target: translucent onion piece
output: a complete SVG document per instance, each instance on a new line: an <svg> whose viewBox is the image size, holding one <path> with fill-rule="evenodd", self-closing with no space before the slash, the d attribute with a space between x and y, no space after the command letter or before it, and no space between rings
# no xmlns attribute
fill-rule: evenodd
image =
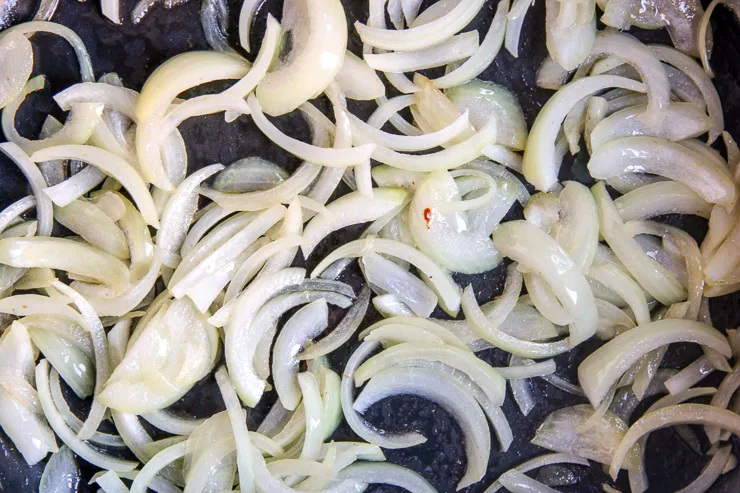
<svg viewBox="0 0 740 493"><path fill-rule="evenodd" d="M25 36L19 33L5 33L0 42L0 64L3 68L2 77L3 83L0 87L0 108L3 108L19 95L20 95L30 76L33 68L33 54L32 45Z"/></svg>
<svg viewBox="0 0 740 493"><path fill-rule="evenodd" d="M390 449L397 449L415 446L426 442L426 438L415 432L392 434L376 429L364 421L354 408L354 386L355 372L365 359L378 348L379 343L374 341L364 342L357 348L348 361L342 374L341 395L341 404L345 419L352 430L363 439L375 445Z"/></svg>
<svg viewBox="0 0 740 493"><path fill-rule="evenodd" d="M11 204L0 212L0 233L1 233L10 226L21 218L23 214L36 206L36 200L34 196L27 196Z"/></svg>
<svg viewBox="0 0 740 493"><path fill-rule="evenodd" d="M62 446L59 451L53 454L46 465L42 474L39 486L39 493L73 493L78 490L81 479L81 472L76 460L75 455L67 446Z"/></svg>
<svg viewBox="0 0 740 493"><path fill-rule="evenodd" d="M739 365L735 365L735 368L725 377L712 398L710 405L720 408L727 409L732 396L740 386L740 372L737 371ZM707 426L705 430L710 443L715 443L719 441L720 437L721 429L714 426Z"/></svg>
<svg viewBox="0 0 740 493"><path fill-rule="evenodd" d="M393 485L404 489L413 493L435 493L436 489L421 475L407 468L395 464L382 462L378 463L357 462L340 470L338 476L341 478L347 478L371 484L376 483Z"/></svg>
<svg viewBox="0 0 740 493"><path fill-rule="evenodd" d="M226 405L228 414L236 444L240 489L245 492L253 490L254 474L252 468L252 455L253 451L246 422L246 413L242 408L236 392L224 367L221 367L216 373L216 380L223 399Z"/></svg>
<svg viewBox="0 0 740 493"><path fill-rule="evenodd" d="M540 274L552 289L560 302L575 320L570 329L569 345L573 347L587 339L595 333L597 325L597 316L595 307L591 290L577 265L575 265L566 252L545 233L525 221L513 221L501 225L495 232L493 237L495 246L503 255L511 257L521 265Z"/></svg>
<svg viewBox="0 0 740 493"><path fill-rule="evenodd" d="M711 144L720 136L724 126L724 119L721 102L715 87L707 75L702 69L701 65L693 59L685 54L671 47L660 45L651 45L650 48L655 55L662 61L671 65L683 72L694 82L701 92L706 102L708 113L713 122L713 126L709 133L709 137L708 142Z"/></svg>
<svg viewBox="0 0 740 493"><path fill-rule="evenodd" d="M45 32L57 35L65 39L71 46L75 52L79 65L81 77L84 82L91 82L95 80L90 57L83 42L75 32L67 27L54 22L38 21L33 21L21 23L7 29L3 33L3 37L7 37L12 33L20 33L28 36L36 32Z"/></svg>
<svg viewBox="0 0 740 493"><path fill-rule="evenodd" d="M605 264L592 267L589 272L589 278L593 279L625 300L632 310L635 319L638 325L644 324L650 322L650 314L645 296L641 287L626 273L621 269L611 264Z"/></svg>
<svg viewBox="0 0 740 493"><path fill-rule="evenodd" d="M471 57L479 48L477 31L472 31L454 36L439 44L428 48L419 50L376 54L365 54L364 59L371 68L384 72L395 73L413 72L446 65L462 59Z"/></svg>
<svg viewBox="0 0 740 493"><path fill-rule="evenodd" d="M610 388L628 368L638 361L644 354L661 346L679 341L700 343L718 351L728 358L731 352L728 343L722 334L706 324L687 320L666 319L641 325L616 337L585 359L578 368L579 381L591 403L597 408Z"/></svg>
<svg viewBox="0 0 740 493"><path fill-rule="evenodd" d="M64 207L99 185L106 179L106 175L97 168L89 164L78 173L56 185L43 189L43 193L56 205L60 207Z"/></svg>
<svg viewBox="0 0 740 493"><path fill-rule="evenodd" d="M303 398L304 409L306 424L306 429L300 459L314 460L318 459L320 454L325 433L324 426L324 408L318 380L315 374L309 371L297 374L297 378Z"/></svg>
<svg viewBox="0 0 740 493"><path fill-rule="evenodd" d="M505 48L516 58L518 58L518 53L520 37L525 18L529 8L534 2L531 0L515 0L507 17L507 23L505 39Z"/></svg>
<svg viewBox="0 0 740 493"><path fill-rule="evenodd" d="M53 225L53 211L52 204L48 196L42 192L46 187L46 182L38 168L26 154L15 144L9 142L0 144L0 151L8 157L18 166L30 185L36 201L36 215L38 223L38 236L50 236Z"/></svg>
<svg viewBox="0 0 740 493"><path fill-rule="evenodd" d="M625 459L629 450L644 436L658 429L682 424L717 425L736 434L740 433L740 420L737 414L727 410L703 404L678 404L647 413L633 424L629 429L614 453L609 472L612 478L616 478L617 474Z"/></svg>
<svg viewBox="0 0 740 493"><path fill-rule="evenodd" d="M335 80L347 99L358 100L372 100L385 96L385 88L382 82L374 70L362 59L347 51L345 54L341 69L336 75Z"/></svg>
<svg viewBox="0 0 740 493"><path fill-rule="evenodd" d="M708 131L711 127L712 123L709 117L696 105L689 103L673 102L669 105L666 118L671 123L663 126L657 132L639 121L639 116L647 112L647 105L635 105L616 112L612 114L597 125L591 133L590 144L592 149L597 149L602 145L608 142L622 137L643 135L657 137L669 140L676 141L697 137Z"/></svg>
<svg viewBox="0 0 740 493"><path fill-rule="evenodd" d="M455 121L441 130L420 135L405 136L388 133L377 129L371 125L365 123L357 117L350 115L350 119L352 126L353 134L358 142L370 141L392 150L410 152L428 150L443 145L456 138L469 129L468 113L466 111Z"/></svg>
<svg viewBox="0 0 740 493"><path fill-rule="evenodd" d="M267 327L257 327L252 324L260 307L275 294L287 286L298 284L304 279L306 272L302 269L290 268L262 278L254 282L238 298L226 331L225 348L226 361L231 374L235 375L233 381L240 397L248 406L255 406L260 399L266 383L254 374L253 357L257 345Z"/></svg>
<svg viewBox="0 0 740 493"><path fill-rule="evenodd" d="M699 476L691 483L679 491L679 493L698 493L707 491L724 472L729 460L731 459L732 447L728 445L720 448L712 458Z"/></svg>
<svg viewBox="0 0 740 493"><path fill-rule="evenodd" d="M368 238L353 241L342 246L335 250L328 256L323 259L311 274L312 278L317 276L336 260L347 257L358 257L370 252L388 255L407 261L413 265L429 278L430 283L442 302L450 311L455 312L460 308L460 290L448 274L428 257L412 247L396 241L377 238Z"/></svg>
<svg viewBox="0 0 740 493"><path fill-rule="evenodd" d="M550 55L553 59L567 70L572 70L576 68L588 57L590 52L595 48L596 20L593 2L574 3L570 4L566 1L548 0L546 4L546 44ZM573 16L577 15L583 19L562 25L561 14L570 5L574 6Z"/></svg>
<svg viewBox="0 0 740 493"><path fill-rule="evenodd" d="M129 281L129 273L124 264L115 257L103 251L85 244L68 239L43 237L5 238L0 241L0 262L15 267L45 267L67 271L94 279L116 286L126 285Z"/></svg>
<svg viewBox="0 0 740 493"><path fill-rule="evenodd" d="M643 93L645 86L640 83L621 77L615 76L601 75L599 76L587 77L571 82L554 94L542 108L530 130L529 143L523 158L523 173L526 179L540 191L548 191L556 184L559 166L555 158L555 146L557 137L561 124L570 110L583 98L596 92L612 87L617 87Z"/></svg>
<svg viewBox="0 0 740 493"><path fill-rule="evenodd" d="M155 228L159 228L159 222L151 196L145 184L134 167L119 156L105 150L86 145L62 145L44 149L33 154L31 158L34 162L40 162L63 159L71 159L89 163L115 179L130 193L146 222Z"/></svg>
<svg viewBox="0 0 740 493"><path fill-rule="evenodd" d="M533 479L514 469L501 475L498 480L499 483L508 490L513 493L527 493L535 491L538 493L553 493L558 491L538 481Z"/></svg>
<svg viewBox="0 0 740 493"><path fill-rule="evenodd" d="M617 198L614 202L622 217L623 221L627 222L633 220L647 219L664 214L692 214L709 219L713 206L700 197L690 188L682 183L673 181L665 181L646 185Z"/></svg>
<svg viewBox="0 0 740 493"><path fill-rule="evenodd" d="M409 29L396 31L367 26L359 22L355 22L355 27L364 43L374 47L388 50L405 51L419 50L439 44L463 29L477 14L484 4L484 0L463 0L446 14L439 18L421 25L413 26Z"/></svg>
<svg viewBox="0 0 740 493"><path fill-rule="evenodd" d="M115 256L120 259L129 259L129 248L124 234L118 226L102 211L91 203L79 199L62 208L55 208L55 219L61 224L80 236L92 245Z"/></svg>
<svg viewBox="0 0 740 493"><path fill-rule="evenodd" d="M58 315L75 321L80 325L84 324L84 319L79 313L67 305L66 302L60 302L49 297L35 294L24 294L22 295L16 295L0 299L0 313L5 313L20 317L38 314L53 315Z"/></svg>
<svg viewBox="0 0 740 493"><path fill-rule="evenodd" d="M404 337L403 331L407 331L411 328L417 328L427 334L432 335L438 340L445 344L454 346L465 351L470 349L456 336L454 332L435 322L430 319L412 316L407 317L397 316L378 321L361 332L357 338L364 339L370 334L382 328L387 329L385 333L393 337L394 332L398 333L400 340ZM389 339L383 336L383 339Z"/></svg>
<svg viewBox="0 0 740 493"><path fill-rule="evenodd" d="M463 294L463 309L468 323L478 336L489 342L494 346L520 356L538 358L548 357L567 352L569 344L565 340L549 343L540 343L523 340L510 335L493 325L480 308L475 300L472 287L468 286Z"/></svg>
<svg viewBox="0 0 740 493"><path fill-rule="evenodd" d="M166 466L185 455L187 442L179 442L164 449L155 455L142 467L131 486L130 493L146 493L150 483Z"/></svg>
<svg viewBox="0 0 740 493"><path fill-rule="evenodd" d="M398 265L374 253L369 253L362 257L362 264L365 277L370 284L397 297L420 317L428 317L437 305L437 295L423 282Z"/></svg>
<svg viewBox="0 0 740 493"><path fill-rule="evenodd" d="M592 416L594 412L590 405L584 404L563 408L552 412L539 427L531 443L556 452L563 452L605 464L610 464L628 429L628 425L614 414L608 411L588 430L578 434L576 430ZM625 449L625 457L629 452L628 461L624 466L628 471L636 468L639 463L640 456L638 447L633 447L631 445Z"/></svg>
<svg viewBox="0 0 740 493"><path fill-rule="evenodd" d="M707 161L698 153L678 144L666 140L650 137L628 137L609 142L594 151L588 166L593 178L605 179L625 173L644 172L660 175L681 182L688 186L704 199L712 203L719 203L726 206L734 204L736 191L728 172Z"/></svg>
<svg viewBox="0 0 740 493"><path fill-rule="evenodd" d="M682 301L686 295L682 287L670 273L661 265L646 255L640 246L626 230L618 211L609 197L604 184L600 183L591 188L598 207L602 234L611 248L629 272L648 293L663 303L668 305Z"/></svg>
<svg viewBox="0 0 740 493"><path fill-rule="evenodd" d="M306 225L303 235L302 249L304 258L308 258L316 246L327 236L333 232L347 226L375 220L402 204L408 194L403 189L393 188L374 188L373 197L368 197L358 192L353 192L345 195L332 202L327 208L331 216L323 215L317 215Z"/></svg>
<svg viewBox="0 0 740 493"><path fill-rule="evenodd" d="M308 360L323 356L335 350L348 341L357 329L362 321L368 308L370 295L370 290L364 287L355 302L342 320L329 335L309 346L298 355L298 360Z"/></svg>
<svg viewBox="0 0 740 493"><path fill-rule="evenodd" d="M156 411L142 416L145 420L157 428L168 433L178 435L190 435L199 426L205 421L202 419L194 419L181 417L166 411Z"/></svg>
<svg viewBox="0 0 740 493"><path fill-rule="evenodd" d="M35 374L36 382L39 393L39 401L50 426L65 444L80 457L94 465L103 469L125 472L133 470L137 466L137 462L122 460L99 452L77 437L75 433L68 427L54 405L50 391L49 380L49 361L43 360L37 365Z"/></svg>
<svg viewBox="0 0 740 493"><path fill-rule="evenodd" d="M584 466L588 466L589 464L587 460L578 456L566 453L552 453L539 456L529 460L515 467L514 470L515 470L521 473L525 473L537 468L555 464L566 463ZM494 493L504 486L497 480L486 489L484 493Z"/></svg>
<svg viewBox="0 0 740 493"><path fill-rule="evenodd" d="M161 226L157 234L156 241L157 246L167 252L179 253L197 207L200 184L214 174L224 169L223 165L215 164L201 169L191 175L178 185L168 202L161 217Z"/></svg>
<svg viewBox="0 0 740 493"><path fill-rule="evenodd" d="M254 15L262 3L262 0L246 0L242 5L240 12L238 24L239 30L239 38L241 46L249 53L251 52L250 39L251 24L252 24Z"/></svg>
<svg viewBox="0 0 740 493"><path fill-rule="evenodd" d="M217 175L213 183L213 188L218 191L226 193L239 193L259 191L271 188L281 183L287 179L288 175L283 168L271 162L259 157L249 157L239 160L229 165Z"/></svg>
<svg viewBox="0 0 740 493"><path fill-rule="evenodd" d="M234 50L230 48L225 32L229 19L228 4L222 0L206 0L202 3L200 12L201 24L208 44L213 50L228 53L234 53Z"/></svg>

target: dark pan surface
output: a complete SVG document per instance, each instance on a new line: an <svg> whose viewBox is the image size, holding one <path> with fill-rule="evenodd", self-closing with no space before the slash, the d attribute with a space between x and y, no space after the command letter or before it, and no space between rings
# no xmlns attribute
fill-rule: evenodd
<svg viewBox="0 0 740 493"><path fill-rule="evenodd" d="M83 39L93 60L96 77L111 71L118 72L127 87L139 90L146 78L161 62L184 51L207 49L199 17L200 2L194 1L169 11L156 6L139 26L133 25L124 13L124 24L118 27L101 17L97 0L85 2L62 0L54 20L70 27ZM371 408L366 416L377 427L388 431L412 429L421 431L430 440L424 445L400 451L386 450L388 459L422 473L441 492L453 492L466 467L460 429L445 411L425 400L413 397L390 398ZM218 161L225 164L248 155L261 155L294 170L297 161L273 145L244 117L227 126L220 114L191 120L180 126L188 146L190 171ZM515 90L530 125L550 92L535 88L535 72L546 53L544 38L544 2L539 0L526 19L518 61L503 50L481 78L497 82ZM586 401L563 392L538 379L531 380L538 406L524 419L510 394L503 408L514 430L515 440L508 453L493 452L485 480L464 491L481 492L500 474L524 460L546 452L528 443L538 426L552 410ZM77 66L71 49L63 42L48 35L37 35L33 40L36 63L34 74L47 74L48 87L30 97L19 114L17 124L23 136L37 137L45 114L59 112L49 96L78 81ZM737 138L740 134L740 30L733 16L720 7L713 18L716 51L711 61L717 75L715 82L723 101L727 128ZM673 492L685 486L699 474L708 459L693 452L669 429L654 433L648 443L647 460L651 492ZM0 430L0 492L36 492L44 464L28 467L7 437ZM172 409L185 416L205 417L224 408L212 377L201 382ZM0 160L0 208L29 193L21 173L2 156ZM560 489L571 492L600 492L605 482L614 486L598 464L586 467L571 466L576 482ZM473 283L480 302L488 301L503 288L503 267L478 276L457 276L460 285ZM715 325L724 330L740 324L740 296L715 299L711 305ZM557 359L559 375L575 381L577 364L599 344L591 340ZM356 237L362 228L356 227L337 233L322 244L308 262L309 267L338 245ZM669 367L682 367L700 355L696 346L672 347L664 363ZM740 489L740 469L721 478L711 491L715 493L737 493ZM259 13L252 44L257 43L264 31L266 11L279 15L281 1L269 0ZM350 23L367 17L367 0L343 0ZM666 219L681 225L700 238L706 232L706 221L674 217ZM281 118L277 125L294 135L307 137L307 130L300 118ZM253 430L276 397L272 392L249 416L249 426ZM331 356L332 365L340 371L356 345L356 341ZM490 23L496 2L491 0L476 19L474 27L485 28ZM479 356L495 366L507 365L507 356L499 350L488 350ZM77 491L96 491L87 482L95 469L80 460L84 478ZM232 1L230 39L236 47L236 19L241 1ZM580 156L572 167L564 166L563 178L584 177L578 170L585 160ZM636 33L642 40L669 42L664 31ZM342 440L357 438L344 423L332 438ZM346 272L343 279L359 288L361 279L356 269ZM374 485L368 491L381 492L402 491L385 485ZM86 406L69 397L73 408L84 418ZM366 116L374 105L355 105L351 109ZM359 39L352 31L349 48L359 54ZM130 12L135 0L121 0L123 13ZM629 491L624 473L616 484L621 491ZM19 2L30 14L33 2ZM367 324L380 316L375 312L368 314ZM735 454L740 455L740 443L734 438ZM221 89L212 85L198 92ZM717 375L706 384L718 385ZM648 398L641 409L653 402Z"/></svg>

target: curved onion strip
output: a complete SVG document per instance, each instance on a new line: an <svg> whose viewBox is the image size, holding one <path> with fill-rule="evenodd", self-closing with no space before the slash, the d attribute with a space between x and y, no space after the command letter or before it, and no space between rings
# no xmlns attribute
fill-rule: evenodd
<svg viewBox="0 0 740 493"><path fill-rule="evenodd" d="M392 434L377 430L366 422L354 409L354 386L355 372L365 359L379 347L379 343L367 341L361 344L355 351L349 359L342 374L341 395L342 409L346 420L351 429L360 437L370 443L389 449L397 449L410 447L427 442L425 437L415 432Z"/></svg>
<svg viewBox="0 0 740 493"><path fill-rule="evenodd" d="M36 206L36 200L34 196L27 196L11 204L0 212L0 234L10 226L14 225L22 216L25 213Z"/></svg>
<svg viewBox="0 0 740 493"><path fill-rule="evenodd" d="M736 364L732 372L725 377L712 398L710 405L724 409L728 407L730 400L740 386L740 371L738 371L739 366ZM708 426L704 429L711 444L720 441L721 429L714 426Z"/></svg>
<svg viewBox="0 0 740 493"><path fill-rule="evenodd" d="M53 210L51 201L47 195L43 192L46 187L46 182L38 167L34 165L31 159L15 144L9 142L0 144L0 151L13 161L19 168L28 181L30 185L36 201L36 207L38 226L37 236L50 236L53 225Z"/></svg>
<svg viewBox="0 0 740 493"><path fill-rule="evenodd" d="M83 82L74 85L54 95L54 99L63 111L69 111L75 103L97 103L102 104L123 114L131 120L136 120L135 109L139 96L137 92L133 90L105 83L87 82Z"/></svg>
<svg viewBox="0 0 740 493"><path fill-rule="evenodd" d="M276 205L264 211L208 254L195 265L185 265L184 260L173 275L168 287L173 296L180 298L185 295L186 291L208 276L213 274L222 266L238 257L244 250L284 217L286 210L282 205Z"/></svg>
<svg viewBox="0 0 740 493"><path fill-rule="evenodd" d="M183 257L188 255L204 236L211 229L223 219L232 213L214 204L214 207L202 214L190 228L182 244L180 252Z"/></svg>
<svg viewBox="0 0 740 493"><path fill-rule="evenodd" d="M405 326L402 333L397 332L393 326L386 326L372 330L363 340L370 341L380 341L386 347L402 343L420 343L436 345L440 346L444 344L443 339L421 328L413 326Z"/></svg>
<svg viewBox="0 0 740 493"><path fill-rule="evenodd" d="M300 459L314 460L318 459L325 434L324 407L317 377L313 372L309 371L300 373L297 377L303 399L306 428Z"/></svg>
<svg viewBox="0 0 740 493"><path fill-rule="evenodd" d="M358 412L364 412L373 404L387 397L402 394L412 394L431 400L447 410L459 424L463 433L467 459L467 469L457 486L459 490L480 480L485 473L491 446L486 418L473 396L459 383L453 378L433 370L415 367L401 368L396 367L380 372L371 379L362 391L355 402L354 407Z"/></svg>
<svg viewBox="0 0 740 493"><path fill-rule="evenodd" d="M44 267L62 270L104 282L110 283L115 286L126 286L129 281L129 272L121 261L112 255L87 244L64 238L38 236L25 238L5 238L0 241L0 260L3 264L19 268Z"/></svg>
<svg viewBox="0 0 740 493"><path fill-rule="evenodd" d="M574 318L561 304L558 300L553 291L539 274L529 273L524 276L524 282L531 301L535 308L548 320L556 325L565 326L574 322Z"/></svg>
<svg viewBox="0 0 740 493"><path fill-rule="evenodd" d="M358 165L369 159L375 148L374 144L363 145L349 149L342 149L320 148L294 139L284 134L268 120L263 114L259 103L254 95L250 95L247 101L252 112L252 116L255 123L266 136L277 145L294 155L300 158L322 166L335 167L342 167Z"/></svg>
<svg viewBox="0 0 740 493"><path fill-rule="evenodd" d="M376 462L372 463L362 462L357 462L340 470L338 474L339 478L346 478L371 484L376 483L393 485L404 489L413 493L434 493L437 491L424 477L410 469L395 464L384 462Z"/></svg>
<svg viewBox="0 0 740 493"><path fill-rule="evenodd" d="M512 493L527 493L536 491L538 493L555 493L558 491L536 480L529 477L513 468L501 475L497 481L504 487Z"/></svg>
<svg viewBox="0 0 740 493"><path fill-rule="evenodd" d="M57 35L65 39L71 45L75 52L78 60L81 77L84 82L94 82L95 79L91 60L83 42L75 32L67 27L54 22L38 21L33 21L21 23L7 29L2 34L3 37L15 32L23 34L28 36L36 32L45 32Z"/></svg>
<svg viewBox="0 0 740 493"><path fill-rule="evenodd" d="M732 446L728 445L720 448L697 478L688 485L676 493L700 493L708 491L715 482L725 471L725 469L732 457Z"/></svg>
<svg viewBox="0 0 740 493"><path fill-rule="evenodd" d="M517 466L513 469L521 473L525 473L537 468L555 464L563 463L574 464L588 467L589 463L586 459L567 453L552 453L539 456L529 460ZM497 480L486 489L484 493L495 493L504 486Z"/></svg>
<svg viewBox="0 0 740 493"><path fill-rule="evenodd" d="M44 359L36 367L35 376L39 399L43 411L52 429L69 448L85 460L103 469L125 472L134 470L136 466L136 462L122 460L99 452L78 438L72 430L66 424L54 405L50 390L49 373L50 367L48 361Z"/></svg>
<svg viewBox="0 0 740 493"><path fill-rule="evenodd" d="M650 314L644 293L639 285L626 273L621 269L611 264L605 264L591 267L589 271L589 278L594 279L608 289L612 290L619 296L624 299L631 308L638 325L645 324L650 322Z"/></svg>
<svg viewBox="0 0 740 493"><path fill-rule="evenodd" d="M702 404L680 404L670 406L647 413L631 426L615 451L609 471L611 476L615 479L629 449L644 436L658 429L683 424L710 425L716 425L735 434L740 434L740 416L728 410Z"/></svg>
<svg viewBox="0 0 740 493"><path fill-rule="evenodd" d="M371 68L389 74L399 74L434 68L456 62L462 59L471 57L479 48L477 30L456 35L437 45L424 49L411 51L383 53L376 54L366 53L363 58Z"/></svg>
<svg viewBox="0 0 740 493"><path fill-rule="evenodd" d="M588 169L594 178L605 179L625 173L644 172L660 175L683 183L688 186L704 199L710 202L730 206L734 203L737 194L731 177L725 166L720 168L704 158L701 154L682 145L662 139L650 137L627 137L609 142L595 150L588 164Z"/></svg>
<svg viewBox="0 0 740 493"><path fill-rule="evenodd" d="M81 237L91 245L124 260L129 259L130 255L126 238L123 232L101 209L91 202L80 200L76 200L67 206L55 209L55 217L56 221Z"/></svg>
<svg viewBox="0 0 740 493"><path fill-rule="evenodd" d="M429 317L438 303L438 297L431 288L421 280L402 267L390 260L374 253L366 253L361 259L361 264L364 275L369 285L373 286L381 292L387 292L394 295L406 305L417 315L421 317Z"/></svg>
<svg viewBox="0 0 740 493"><path fill-rule="evenodd" d="M522 167L525 178L539 190L548 191L556 184L559 166L555 158L555 144L562 122L570 111L580 100L589 95L608 88L615 87L627 89L637 92L645 92L645 85L623 77L603 75L578 79L563 87L550 98L539 113L530 131L527 147L524 152Z"/></svg>
<svg viewBox="0 0 740 493"><path fill-rule="evenodd" d="M365 329L358 335L358 339L363 340L380 340L384 342L409 342L405 340L413 334L426 335L426 340L433 341L438 344L447 344L458 348L469 353L470 350L453 332L441 325L435 323L428 319L414 316L401 318L397 316L382 320Z"/></svg>
<svg viewBox="0 0 740 493"><path fill-rule="evenodd" d="M506 380L523 379L553 374L556 370L556 365L554 360L551 359L535 363L533 360L527 360L521 365L510 365L506 367L497 367L496 369Z"/></svg>
<svg viewBox="0 0 740 493"><path fill-rule="evenodd" d="M331 216L323 215L315 216L305 227L303 235L303 242L301 247L305 259L309 257L314 248L327 236L333 232L350 225L373 221L393 210L403 203L407 196L407 192L403 189L389 188L374 188L373 197L368 197L358 192L354 192L344 195L331 203L327 208Z"/></svg>
<svg viewBox="0 0 740 493"><path fill-rule="evenodd" d="M20 317L39 314L48 315L56 315L73 320L80 325L84 325L84 319L78 312L73 309L63 302L53 299L49 297L35 294L23 294L6 297L0 300L0 313L5 313Z"/></svg>
<svg viewBox="0 0 740 493"><path fill-rule="evenodd" d="M623 221L627 222L633 220L647 219L666 214L692 214L709 219L713 205L704 200L690 188L683 183L672 181L665 181L646 185L630 192L616 199L614 203L619 211Z"/></svg>
<svg viewBox="0 0 740 493"><path fill-rule="evenodd" d="M26 37L21 34L17 33L4 36L0 42L0 57L3 67L3 83L0 89L0 109L6 106L21 94L28 81L33 69L34 58L32 45ZM6 11L15 5L7 4L3 6L2 28L6 27L8 12Z"/></svg>
<svg viewBox="0 0 740 493"><path fill-rule="evenodd" d="M94 166L88 165L79 172L69 178L54 186L43 189L43 193L56 205L60 207L64 207L99 185L106 179L106 175Z"/></svg>
<svg viewBox="0 0 740 493"><path fill-rule="evenodd" d="M358 257L370 252L381 254L390 255L409 262L427 276L434 289L449 310L456 312L460 305L460 289L446 272L428 257L414 248L400 242L378 238L368 238L353 241L342 246L335 250L321 261L311 274L312 278L316 277L336 260L347 257Z"/></svg>
<svg viewBox="0 0 740 493"><path fill-rule="evenodd" d="M480 308L477 303L471 286L467 286L463 294L462 305L469 326L476 332L478 336L486 340L496 347L500 347L506 351L520 356L538 358L551 357L568 351L569 347L566 340L549 343L541 343L526 341L512 336L493 325Z"/></svg>
<svg viewBox="0 0 740 493"><path fill-rule="evenodd" d="M40 162L64 159L71 159L89 163L115 179L130 193L147 224L159 229L159 222L152 198L145 184L134 167L121 157L108 151L88 145L63 145L48 148L35 152L30 158L35 162Z"/></svg>
<svg viewBox="0 0 740 493"><path fill-rule="evenodd" d="M299 353L297 357L298 360L310 360L328 354L338 348L351 338L363 320L369 304L370 291L366 286L360 293L358 298L342 320L334 329L330 334L313 344L309 346Z"/></svg>
<svg viewBox="0 0 740 493"><path fill-rule="evenodd" d="M666 319L641 325L616 337L587 357L578 368L579 381L591 403L597 408L611 386L634 364L646 353L664 345L679 341L700 343L718 351L723 355L729 357L731 350L724 336L712 327L702 323L686 320Z"/></svg>
<svg viewBox="0 0 740 493"><path fill-rule="evenodd" d="M498 3L495 16L492 20L486 35L478 50L467 60L461 65L450 72L432 81L437 88L442 89L450 88L458 86L470 81L479 75L492 63L499 51L504 41L505 34L507 27L507 17L509 6L508 0L506 0Z"/></svg>
<svg viewBox="0 0 740 493"><path fill-rule="evenodd" d="M601 226L601 232L608 244L629 272L648 293L664 304L668 305L685 300L686 294L680 283L658 262L647 256L640 245L629 235L616 207L611 200L603 182L600 182L591 189L597 204Z"/></svg>
<svg viewBox="0 0 740 493"><path fill-rule="evenodd" d="M242 5L239 16L238 21L239 40L242 47L249 53L251 52L250 43L250 33L254 15L264 0L245 0Z"/></svg>
<svg viewBox="0 0 740 493"><path fill-rule="evenodd" d="M256 346L267 327L255 327L252 323L259 308L276 293L287 286L298 284L305 278L305 269L290 268L262 278L254 282L237 299L233 314L228 324L226 333L225 348L226 359L230 372L234 377L235 386L240 397L247 405L254 406L259 400L266 383L254 374L253 357ZM219 316L218 311L214 316Z"/></svg>
<svg viewBox="0 0 740 493"><path fill-rule="evenodd" d="M132 484L130 490L131 493L146 493L150 483L166 466L178 459L186 455L186 451L187 441L183 441L170 446L164 449L152 457L139 472Z"/></svg>
<svg viewBox="0 0 740 493"><path fill-rule="evenodd" d="M368 141L395 151L411 152L428 150L442 145L454 140L469 129L468 111L464 111L454 122L440 130L419 135L399 135L385 132L365 122L353 115L349 114L353 135L358 142Z"/></svg>
<svg viewBox="0 0 740 493"><path fill-rule="evenodd" d="M493 236L494 244L501 254L513 258L521 265L540 274L554 292L560 302L575 320L570 328L569 346L574 347L594 334L598 325L596 311L591 290L583 275L564 250L551 238L547 234L525 221L511 221L498 227Z"/></svg>
<svg viewBox="0 0 740 493"><path fill-rule="evenodd" d="M703 355L672 377L665 381L665 386L672 395L677 394L692 387L716 370L707 356Z"/></svg>
<svg viewBox="0 0 740 493"><path fill-rule="evenodd" d="M402 95L390 99L380 98L378 107L369 118L367 123L372 126L379 129L383 127L389 120L395 127L405 135L412 136L422 135L422 131L410 124L398 114L398 112L414 104L414 95Z"/></svg>
<svg viewBox="0 0 740 493"><path fill-rule="evenodd" d="M308 342L326 329L328 324L328 306L326 300L320 299L302 308L288 320L278 335L273 349L272 360L272 374L275 388L284 407L289 410L294 411L300 401L301 395L299 384L297 378L300 362L295 358L301 349L306 346Z"/></svg>
<svg viewBox="0 0 740 493"><path fill-rule="evenodd" d="M255 473L256 484L258 484L261 491L273 493L295 493L298 491L288 486L281 480L273 476L265 461L260 454L256 454L253 465ZM326 493L360 493L366 488L366 484L347 479L323 490ZM286 463L287 468L286 475L300 468L306 473L316 474L318 470L321 471L324 466L313 461L290 461Z"/></svg>
<svg viewBox="0 0 740 493"><path fill-rule="evenodd" d="M236 444L240 489L246 492L253 491L254 475L252 468L252 446L246 422L246 413L243 409L225 367L221 367L215 374L216 381L227 409L229 419Z"/></svg>
<svg viewBox="0 0 740 493"><path fill-rule="evenodd" d="M405 51L418 50L431 47L444 41L463 29L477 14L486 0L462 0L460 3L443 16L428 23L404 30L390 30L367 26L359 22L354 24L362 41L367 45L388 50Z"/></svg>
<svg viewBox="0 0 740 493"><path fill-rule="evenodd" d="M166 252L179 253L187 232L197 208L198 194L200 184L214 174L224 169L224 165L214 164L201 169L191 175L178 185L168 202L161 217L161 224L156 239L156 244Z"/></svg>
<svg viewBox="0 0 740 493"><path fill-rule="evenodd" d="M724 128L724 119L721 102L715 86L699 64L692 58L672 47L661 45L651 45L650 48L657 58L666 63L675 67L686 74L696 85L701 92L705 100L708 113L713 122L713 126L709 133L708 143L711 144L720 136Z"/></svg>
<svg viewBox="0 0 740 493"><path fill-rule="evenodd" d="M44 468L39 485L39 493L68 493L74 490L73 485L80 480L81 472L76 460L75 454L64 444L60 450L52 455Z"/></svg>

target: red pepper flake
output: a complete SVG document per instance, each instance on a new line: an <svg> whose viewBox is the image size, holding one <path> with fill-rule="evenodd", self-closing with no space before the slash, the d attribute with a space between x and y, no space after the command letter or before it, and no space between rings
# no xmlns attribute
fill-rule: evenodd
<svg viewBox="0 0 740 493"><path fill-rule="evenodd" d="M433 276L429 276L429 279L433 279Z"/></svg>
<svg viewBox="0 0 740 493"><path fill-rule="evenodd" d="M430 225L432 214L432 212L430 208L426 208L423 213L425 221L426 221L427 229L430 229Z"/></svg>

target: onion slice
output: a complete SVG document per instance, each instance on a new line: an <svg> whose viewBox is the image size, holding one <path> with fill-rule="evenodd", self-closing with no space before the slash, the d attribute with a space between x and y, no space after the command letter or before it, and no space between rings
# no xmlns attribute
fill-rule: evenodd
<svg viewBox="0 0 740 493"><path fill-rule="evenodd" d="M46 187L46 182L38 167L34 165L32 160L15 144L11 143L4 143L0 145L0 151L12 160L19 168L28 181L36 199L37 219L39 228L37 232L38 236L50 236L53 225L53 211L52 204L47 195L43 191Z"/></svg>
<svg viewBox="0 0 740 493"><path fill-rule="evenodd" d="M584 466L588 466L589 464L587 460L578 456L566 453L553 453L539 456L529 460L515 467L514 469L521 473L525 473L537 468L554 464L565 463L574 464ZM484 493L494 493L504 486L497 480L486 489Z"/></svg>

